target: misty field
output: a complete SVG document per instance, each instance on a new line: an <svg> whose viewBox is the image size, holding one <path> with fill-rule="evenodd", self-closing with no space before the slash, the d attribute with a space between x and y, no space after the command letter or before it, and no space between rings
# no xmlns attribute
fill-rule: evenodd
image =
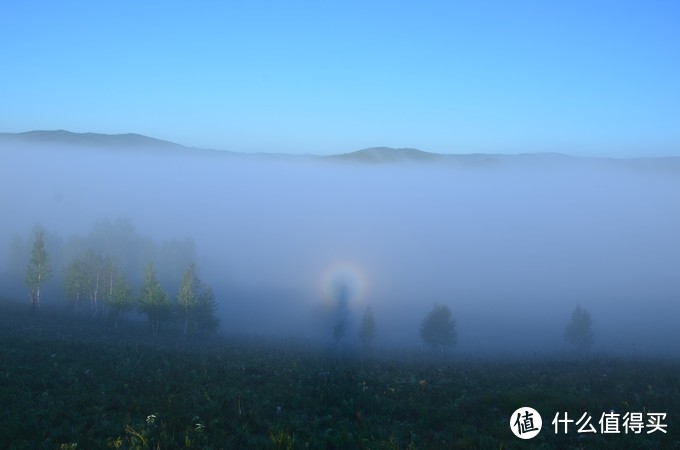
<svg viewBox="0 0 680 450"><path fill-rule="evenodd" d="M297 342L218 337L205 340L162 337L153 339L143 323L125 323L116 331L105 322L83 321L45 309L31 317L26 306L2 300L0 336L0 448L358 448L389 449L436 448L679 448L678 414L680 410L679 361L606 359L573 361L541 360L465 360L454 357L442 361L428 354L342 355ZM597 422L604 412L665 412L665 432L654 432L602 434ZM508 423L513 411L522 406L534 407L543 416L543 431L531 441L521 441L512 434ZM573 423L567 434L556 434L551 422L556 413L576 419L588 412L597 433L578 433Z"/></svg>

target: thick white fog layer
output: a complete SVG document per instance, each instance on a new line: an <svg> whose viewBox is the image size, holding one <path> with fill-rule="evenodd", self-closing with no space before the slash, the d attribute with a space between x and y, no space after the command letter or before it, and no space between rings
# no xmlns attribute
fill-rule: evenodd
<svg viewBox="0 0 680 450"><path fill-rule="evenodd" d="M0 279L11 295L19 298L23 272L11 250L18 240L29 242L36 224L64 242L75 235L86 235L97 221L126 219L136 232L159 243L175 239L192 247L201 279L213 287L218 301L222 332L304 337L332 343L332 325L337 309L332 291L338 282L348 287L348 346L356 337L356 328L366 306L372 305L377 323L376 347L422 347L417 327L435 303L449 306L457 323L458 343L454 351L464 354L529 354L567 351L562 331L577 303L589 310L593 320L594 351L639 355L680 355L680 172L623 167L594 161L502 164L477 167L435 163L369 164L324 160L275 161L266 158L196 157L80 149L16 147L0 149ZM45 298L63 298L57 281L46 287ZM165 286L173 295L177 286Z"/></svg>

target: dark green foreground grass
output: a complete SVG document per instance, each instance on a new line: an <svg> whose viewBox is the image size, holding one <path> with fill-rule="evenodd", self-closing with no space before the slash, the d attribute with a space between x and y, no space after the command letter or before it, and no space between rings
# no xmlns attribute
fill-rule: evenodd
<svg viewBox="0 0 680 450"><path fill-rule="evenodd" d="M680 448L680 363L676 361L636 361L617 359L572 362L544 361L498 362L487 361L403 362L388 358L340 358L290 346L215 339L207 343L150 339L143 328L130 325L114 332L106 322L89 323L43 312L31 318L24 308L11 308L0 302L0 448L73 448L84 449L113 448L279 448L344 449L470 448L491 449L528 448ZM550 423L556 412L566 412L576 420L585 412L591 413L596 429L601 413L612 410L619 412L666 412L667 434L578 434L573 424L568 435L556 435ZM543 415L543 431L531 441L520 441L509 429L510 413L522 406L531 406Z"/></svg>

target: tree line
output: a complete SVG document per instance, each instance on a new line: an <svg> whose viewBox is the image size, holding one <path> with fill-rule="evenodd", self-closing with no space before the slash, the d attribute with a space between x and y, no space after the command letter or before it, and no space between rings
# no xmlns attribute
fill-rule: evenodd
<svg viewBox="0 0 680 450"><path fill-rule="evenodd" d="M135 309L146 316L154 336L158 336L161 323L172 321L180 324L184 335L202 331L214 331L220 323L216 315L216 302L212 289L203 283L197 275L194 263L190 263L183 275L178 291L173 300L163 289L156 277L153 263L149 262L144 271L143 282L136 297L133 290L118 262L112 257L88 249L74 258L66 267L64 277L64 290L66 298L71 302L74 313L79 313L85 304L91 316L96 318L104 308L117 329L119 320L124 313ZM422 322L419 329L422 340L443 356L446 348L452 348L457 342L456 323L449 308L444 305L435 305ZM37 229L26 274L25 281L28 288L31 310L35 311L40 306L40 288L52 275L50 257L45 249L44 232ZM589 312L579 305L574 310L570 321L565 327L564 338L580 352L588 351L593 342L592 322ZM372 309L367 306L358 330L358 337L367 349L376 336L376 322ZM346 333L346 319L343 314L333 326L333 337L339 345Z"/></svg>
<svg viewBox="0 0 680 450"><path fill-rule="evenodd" d="M142 284L136 296L124 271L116 258L91 249L87 249L73 258L64 269L63 285L65 297L70 303L73 313L80 315L84 313L92 317L108 316L117 328L120 319L125 313L135 310L146 317L154 336L158 336L161 323L173 321L180 324L184 335L217 330L219 323L216 313L217 304L212 289L201 281L196 272L195 264L191 263L184 272L178 291L174 298L163 289L157 278L153 263L149 262L145 268ZM26 273L25 283L29 289L29 299L31 311L35 312L40 306L40 290L42 285L51 278L52 272L50 256L45 249L44 234L42 230L37 229Z"/></svg>

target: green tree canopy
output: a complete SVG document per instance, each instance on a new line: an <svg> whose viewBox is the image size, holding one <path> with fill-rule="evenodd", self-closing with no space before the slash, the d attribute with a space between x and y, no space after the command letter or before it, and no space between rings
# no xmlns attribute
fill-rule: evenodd
<svg viewBox="0 0 680 450"><path fill-rule="evenodd" d="M157 280L155 275L153 263L149 262L145 270L144 280L140 290L137 305L139 311L146 315L151 326L154 337L158 335L159 327L160 323L169 319L171 311L171 305L168 297Z"/></svg>
<svg viewBox="0 0 680 450"><path fill-rule="evenodd" d="M436 304L421 324L420 329L420 334L424 342L434 348L438 348L443 356L445 347L451 347L455 345L457 341L455 322L451 317L451 310L446 306Z"/></svg>
<svg viewBox="0 0 680 450"><path fill-rule="evenodd" d="M197 329L203 332L211 332L217 329L219 325L219 320L216 314L217 305L213 291L211 287L201 284L200 286L197 304L195 314L195 321Z"/></svg>
<svg viewBox="0 0 680 450"><path fill-rule="evenodd" d="M89 299L90 305L90 314L94 317L99 314L100 300L107 290L106 276L108 268L113 263L111 258L104 258L100 252L96 252L89 248L73 258L64 271L64 288L66 296L73 304L74 313L77 313L81 303L85 298Z"/></svg>
<svg viewBox="0 0 680 450"><path fill-rule="evenodd" d="M213 293L211 288L205 285L196 274L195 264L191 263L183 275L182 280L177 296L177 305L180 312L184 319L184 335L188 334L193 331L212 331L217 328L219 322L215 314L216 308L216 304Z"/></svg>
<svg viewBox="0 0 680 450"><path fill-rule="evenodd" d="M81 303L87 294L86 284L87 285L86 277L85 260L81 257L75 257L64 270L64 290L66 298L72 303L73 314L77 314Z"/></svg>
<svg viewBox="0 0 680 450"><path fill-rule="evenodd" d="M66 297L72 303L73 311L77 313L82 302L87 298L90 303L90 312L93 317L98 315L101 301L108 307L109 315L117 322L120 314L132 307L131 290L124 276L116 259L112 257L104 257L98 252L88 249L74 257L64 271L64 289Z"/></svg>

